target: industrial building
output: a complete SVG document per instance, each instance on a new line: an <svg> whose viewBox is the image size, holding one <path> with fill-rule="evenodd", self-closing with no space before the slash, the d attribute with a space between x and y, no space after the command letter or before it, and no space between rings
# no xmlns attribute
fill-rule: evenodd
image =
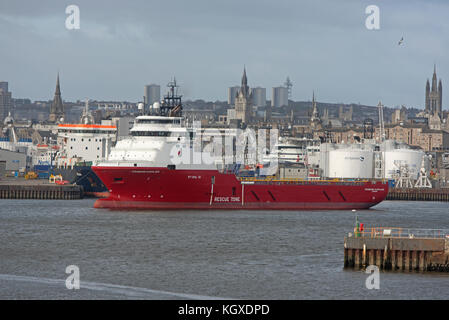
<svg viewBox="0 0 449 320"><path fill-rule="evenodd" d="M228 88L228 104L233 106L235 103L235 99L240 88L240 86L233 86Z"/></svg>
<svg viewBox="0 0 449 320"><path fill-rule="evenodd" d="M425 153L420 149L411 147L405 144L390 140L386 140L380 144L372 143L346 144L340 144L324 143L320 145L320 167L323 177L330 178L369 179L398 179L405 176L414 180L418 179L421 170L425 164Z"/></svg>
<svg viewBox="0 0 449 320"><path fill-rule="evenodd" d="M7 174L11 174L13 172L25 172L27 165L27 157L26 153L22 153L3 149L0 149L0 178L4 177L6 173Z"/></svg>
<svg viewBox="0 0 449 320"><path fill-rule="evenodd" d="M258 87L254 88L252 88L253 96L253 105L256 107L265 107L266 105L266 88Z"/></svg>
<svg viewBox="0 0 449 320"><path fill-rule="evenodd" d="M286 87L273 87L272 90L271 106L274 107L278 108L284 106L288 106L288 88Z"/></svg>
<svg viewBox="0 0 449 320"><path fill-rule="evenodd" d="M11 92L8 91L8 82L2 81L0 83L0 121L3 122L4 120L8 115L8 114L11 110L12 105L11 100Z"/></svg>
<svg viewBox="0 0 449 320"><path fill-rule="evenodd" d="M151 105L156 102L159 102L160 100L160 85L152 84L150 85L145 85L144 90L144 97L145 101L144 102L147 106Z"/></svg>

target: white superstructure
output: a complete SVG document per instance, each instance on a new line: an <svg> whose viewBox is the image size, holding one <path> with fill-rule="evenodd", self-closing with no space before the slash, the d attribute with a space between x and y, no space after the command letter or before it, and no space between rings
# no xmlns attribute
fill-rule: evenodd
<svg viewBox="0 0 449 320"><path fill-rule="evenodd" d="M271 154L267 155L266 160L273 158L277 158L278 164L293 165L298 165L308 167L318 166L319 162L319 158L320 148L316 140L308 139L304 139L290 138L280 137L278 143L276 143Z"/></svg>
<svg viewBox="0 0 449 320"><path fill-rule="evenodd" d="M154 165L168 165L171 157L174 156L182 157L187 143L190 139L190 133L181 123L182 117L154 116L137 116L133 127L130 131L130 136L119 139L109 155L107 161L98 165L106 165L127 166L135 164L140 167L144 163L151 163Z"/></svg>
<svg viewBox="0 0 449 320"><path fill-rule="evenodd" d="M91 162L99 160L106 159L116 139L116 126L112 125L86 124L58 124L58 139L61 144L61 150L57 157L56 162L58 166L71 166L78 162Z"/></svg>

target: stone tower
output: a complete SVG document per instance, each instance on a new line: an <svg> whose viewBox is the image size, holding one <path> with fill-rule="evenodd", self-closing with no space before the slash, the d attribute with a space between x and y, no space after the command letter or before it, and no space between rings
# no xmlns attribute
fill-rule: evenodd
<svg viewBox="0 0 449 320"><path fill-rule="evenodd" d="M63 120L65 116L64 107L62 101L60 89L59 74L59 72L57 76L56 88L54 98L50 109L49 122L56 123L62 122L61 119Z"/></svg>
<svg viewBox="0 0 449 320"><path fill-rule="evenodd" d="M312 106L313 107L312 114L310 120L310 126L312 130L317 130L322 129L322 122L320 118L316 103L314 95L314 93L313 91Z"/></svg>
<svg viewBox="0 0 449 320"><path fill-rule="evenodd" d="M247 84L246 68L244 68L242 79L241 86L239 90L236 95L235 102L235 115L236 119L240 119L243 123L247 123L251 122L253 110L252 109L252 91Z"/></svg>
<svg viewBox="0 0 449 320"><path fill-rule="evenodd" d="M432 115L436 114L441 117L442 113L442 83L440 78L438 86L437 84L436 66L434 66L434 71L432 79L432 86L430 86L429 78L427 81L426 86L425 107L425 111L428 115Z"/></svg>

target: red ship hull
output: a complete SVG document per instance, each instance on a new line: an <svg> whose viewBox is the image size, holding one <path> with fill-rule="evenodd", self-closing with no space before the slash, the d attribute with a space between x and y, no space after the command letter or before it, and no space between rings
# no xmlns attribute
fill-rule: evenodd
<svg viewBox="0 0 449 320"><path fill-rule="evenodd" d="M233 173L222 173L216 170L172 170L167 168L151 167L102 167L91 167L109 190L109 197L104 199L98 199L94 206L98 208L123 209L256 209L278 210L331 209L366 209L377 204L386 198L388 191L388 183L379 181L359 182L330 182L318 181L314 182L282 181L240 181Z"/></svg>

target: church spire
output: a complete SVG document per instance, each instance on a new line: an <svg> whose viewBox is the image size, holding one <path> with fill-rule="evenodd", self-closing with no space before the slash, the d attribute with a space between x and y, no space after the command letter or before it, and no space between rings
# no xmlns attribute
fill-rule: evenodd
<svg viewBox="0 0 449 320"><path fill-rule="evenodd" d="M246 67L244 66L243 74L242 79L240 91L246 96L249 94L249 88L247 84L247 78L246 71Z"/></svg>
<svg viewBox="0 0 449 320"><path fill-rule="evenodd" d="M247 86L247 79L246 72L246 68L244 65L244 69L242 79L242 87L245 86Z"/></svg>
<svg viewBox="0 0 449 320"><path fill-rule="evenodd" d="M314 90L313 92L312 103L313 110L312 111L312 120L314 119L318 119L319 121L319 114L316 103L314 94Z"/></svg>
<svg viewBox="0 0 449 320"><path fill-rule="evenodd" d="M437 81L436 68L436 64L434 64L434 71L432 79L432 92L437 91Z"/></svg>
<svg viewBox="0 0 449 320"><path fill-rule="evenodd" d="M240 119L242 123L249 124L252 120L253 115L252 98L252 92L247 83L246 67L244 66L243 74L242 77L241 86L237 93L236 97L235 104L236 119Z"/></svg>
<svg viewBox="0 0 449 320"><path fill-rule="evenodd" d="M59 75L59 71L57 74L57 79L56 86L55 95L61 95L60 88Z"/></svg>
<svg viewBox="0 0 449 320"><path fill-rule="evenodd" d="M59 75L59 71L57 75L56 87L53 101L50 108L50 114L49 121L54 123L57 122L61 121L62 118L64 118L64 109L61 96L60 86Z"/></svg>
<svg viewBox="0 0 449 320"><path fill-rule="evenodd" d="M310 124L312 128L313 129L317 129L321 128L321 121L317 107L315 99L314 91L313 90L312 105L312 114L310 120Z"/></svg>

